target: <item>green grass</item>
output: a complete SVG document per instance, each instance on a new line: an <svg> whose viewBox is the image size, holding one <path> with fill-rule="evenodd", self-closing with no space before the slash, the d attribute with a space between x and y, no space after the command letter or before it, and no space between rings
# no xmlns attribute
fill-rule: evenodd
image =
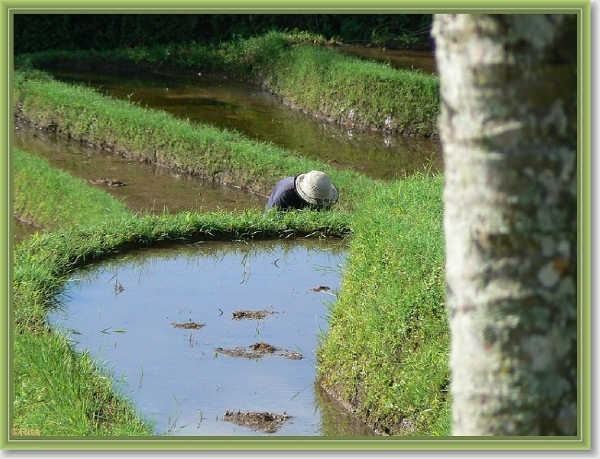
<svg viewBox="0 0 600 459"><path fill-rule="evenodd" d="M448 334L444 304L443 247L441 177L421 175L389 183L380 182L349 171L340 171L269 144L252 141L237 134L179 120L167 114L105 97L88 88L58 83L39 71L18 72L14 76L15 112L42 127L175 168L266 194L278 178L315 168L329 172L340 191L340 204L331 212L300 212L182 213L175 215L133 215L102 192L88 190L86 183L54 170L45 163L24 152L14 152L15 211L43 225L47 229L15 247L13 264L14 346L14 426L41 428L44 435L134 435L152 430L110 383L102 368L97 368L86 354L74 353L62 336L51 333L45 324L48 313L73 269L135 247L202 239L247 239L315 235L348 236L351 251L337 302L330 309L330 331L322 337L318 355L318 377L322 384L354 408L364 419L384 433L416 435L444 435L449 433L448 365ZM228 64L233 71L250 72L251 77L285 85L273 76L285 72L284 61L290 65L287 83L297 81L300 99L325 97L315 87L332 90L344 83L352 86L347 92L361 112L369 112L364 100L372 93L379 102L378 116L393 108L394 87L417 113L420 97L433 101L434 82L428 90L418 76L413 86L401 87L392 82L397 74L379 66L353 68L354 63L332 57L328 51L303 48L273 35L261 51L262 38L225 45L209 59L215 67ZM170 56L157 48L153 54L139 49L139 64L162 58L165 65L173 65ZM86 205L71 210L71 201L61 196L85 196ZM348 108L336 93L330 97L332 106ZM423 117L435 117L430 111L423 102ZM171 52L183 59L185 49L175 49ZM188 48L189 63L198 62Z"/></svg>
<svg viewBox="0 0 600 459"><path fill-rule="evenodd" d="M353 215L349 258L341 292L330 313L330 332L323 337L318 354L318 378L325 387L351 405L372 425L387 433L420 435L449 434L449 403L447 389L449 378L447 360L448 333L444 303L444 248L441 204L442 178L416 176L388 185L379 185L367 195ZM402 421L405 417L410 420L408 431L404 431Z"/></svg>
<svg viewBox="0 0 600 459"><path fill-rule="evenodd" d="M66 338L42 327L37 327L35 331L30 330L17 332L13 341L13 378L14 386L13 425L38 432L45 437L52 436L125 436L150 435L153 429L151 424L145 422L126 397L120 396L119 389L112 381L112 377L96 364L88 354L73 352Z"/></svg>
<svg viewBox="0 0 600 459"><path fill-rule="evenodd" d="M88 224L91 225L125 215L129 213L126 206L109 195L95 188L89 186L84 180L76 179L61 171L51 167L47 161L43 159L17 149L13 149L12 161L13 169L13 212L25 221L48 230L62 227ZM68 206L63 205L68 202Z"/></svg>
<svg viewBox="0 0 600 459"><path fill-rule="evenodd" d="M362 127L374 127L378 129L388 129L402 134L432 136L436 134L436 123L438 108L438 97L439 85L436 77L418 72L395 69L380 63L367 62L341 54L327 48L303 45L294 48L283 57L277 64L278 69L268 84L282 97L294 105L307 108L328 118Z"/></svg>

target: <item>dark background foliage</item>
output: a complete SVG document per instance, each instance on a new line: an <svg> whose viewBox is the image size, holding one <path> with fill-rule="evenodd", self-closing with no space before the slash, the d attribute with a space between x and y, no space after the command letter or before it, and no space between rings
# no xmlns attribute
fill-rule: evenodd
<svg viewBox="0 0 600 459"><path fill-rule="evenodd" d="M246 38L272 31L307 31L323 35L326 39L336 39L348 43L374 44L400 48L425 49L430 46L429 31L433 16L420 14L221 14L14 14L14 54L52 50L104 50L122 47L133 47L195 42L209 44L217 44L237 37Z"/></svg>

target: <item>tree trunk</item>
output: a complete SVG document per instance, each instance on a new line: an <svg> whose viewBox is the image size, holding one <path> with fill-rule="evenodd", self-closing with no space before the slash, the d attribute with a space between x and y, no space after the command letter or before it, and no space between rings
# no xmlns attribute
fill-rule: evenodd
<svg viewBox="0 0 600 459"><path fill-rule="evenodd" d="M447 303L452 342L450 355L453 435L577 435L577 151L577 20L575 15L435 15L432 33L436 41L436 56L441 86L441 112L439 123L445 166L444 206L445 216Z"/></svg>

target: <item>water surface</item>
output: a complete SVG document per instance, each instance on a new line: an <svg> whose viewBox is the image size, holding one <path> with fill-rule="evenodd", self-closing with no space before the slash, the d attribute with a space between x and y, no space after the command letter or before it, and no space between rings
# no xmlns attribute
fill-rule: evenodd
<svg viewBox="0 0 600 459"><path fill-rule="evenodd" d="M441 168L442 163L439 140L393 135L387 133L356 130L315 118L283 105L277 97L257 86L201 73L194 75L169 74L154 72L85 73L65 70L51 70L52 74L58 79L67 82L84 84L96 88L106 95L139 104L143 107L167 111L177 117L225 129L235 130L252 139L269 142L281 147L298 152L306 157L328 163L337 168L354 170L371 177L388 180L409 175L433 167Z"/></svg>
<svg viewBox="0 0 600 459"><path fill-rule="evenodd" d="M88 146L84 143L60 136L54 132L36 129L24 124L14 130L14 146L20 149L44 158L54 167L79 178L85 179L91 185L108 192L123 202L134 212L165 213L177 213L181 211L194 211L241 210L264 207L267 198L235 188L222 186L212 181L174 171L170 169L145 162L125 158L119 154ZM101 179L121 183L125 186L111 186Z"/></svg>
<svg viewBox="0 0 600 459"><path fill-rule="evenodd" d="M310 240L297 241L210 242L136 251L76 272L62 298L64 308L51 314L51 324L68 334L77 350L87 350L110 370L126 395L131 398L146 417L156 421L156 434L205 436L210 435L365 435L371 432L330 404L315 388L315 354L319 338L327 329L328 304L335 300L345 260L345 242L336 239ZM225 410L285 413L292 416L277 432L268 434L222 421ZM232 349L249 346L258 342L265 342L279 348L280 352L260 358L233 357L217 352L218 348ZM267 311L265 319L234 320L233 313L240 310ZM179 329L173 325L190 322L206 325L198 330ZM289 350L301 354L302 360L288 359L281 355Z"/></svg>

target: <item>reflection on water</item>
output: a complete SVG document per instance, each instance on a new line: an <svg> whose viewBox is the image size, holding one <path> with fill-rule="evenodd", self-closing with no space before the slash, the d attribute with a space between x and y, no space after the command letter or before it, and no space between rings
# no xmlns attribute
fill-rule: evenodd
<svg viewBox="0 0 600 459"><path fill-rule="evenodd" d="M112 372L124 391L148 419L156 420L156 434L187 435L266 435L222 420L225 410L285 413L292 416L274 435L366 435L370 432L362 426L354 426L350 417L332 415L331 407L322 408L323 398L315 393L315 352L320 334L327 330L328 303L335 300L345 259L345 242L338 240L302 240L241 243L206 243L139 251L90 267L75 274L62 299L64 308L52 314L51 323L68 334L77 349L86 349ZM265 342L281 349L302 353L302 360L287 359L277 353L256 359L238 358L215 352L216 348L247 347L258 342ZM235 310L264 310L272 312L263 319L233 320ZM192 330L176 328L172 324L189 322L204 324L203 328ZM333 289L316 291L321 285Z"/></svg>

